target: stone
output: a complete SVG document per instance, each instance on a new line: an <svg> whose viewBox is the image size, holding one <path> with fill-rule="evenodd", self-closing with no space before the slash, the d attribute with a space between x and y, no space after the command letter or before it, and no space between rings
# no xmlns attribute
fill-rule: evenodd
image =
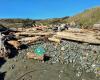
<svg viewBox="0 0 100 80"><path fill-rule="evenodd" d="M66 49L63 47L61 47L61 50L64 51Z"/></svg>
<svg viewBox="0 0 100 80"><path fill-rule="evenodd" d="M15 65L11 65L10 69L14 69L15 67Z"/></svg>

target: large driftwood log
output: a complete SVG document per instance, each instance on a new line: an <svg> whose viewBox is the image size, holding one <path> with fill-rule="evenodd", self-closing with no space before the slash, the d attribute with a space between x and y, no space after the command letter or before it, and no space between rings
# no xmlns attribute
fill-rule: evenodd
<svg viewBox="0 0 100 80"><path fill-rule="evenodd" d="M55 33L49 32L40 32L36 33L32 32L22 32L14 34L17 36L46 36L53 35Z"/></svg>
<svg viewBox="0 0 100 80"><path fill-rule="evenodd" d="M17 40L23 43L24 41L25 43L26 44L30 44L42 38L40 36L36 36L34 37L27 37Z"/></svg>
<svg viewBox="0 0 100 80"><path fill-rule="evenodd" d="M94 44L100 44L100 36L96 36L97 32L96 34L94 31L85 30L79 29L78 30L74 29L70 29L70 30L62 32L57 32L55 36L59 38L67 39L68 40L72 40L76 41L89 43ZM98 38L99 38L99 39L98 40Z"/></svg>

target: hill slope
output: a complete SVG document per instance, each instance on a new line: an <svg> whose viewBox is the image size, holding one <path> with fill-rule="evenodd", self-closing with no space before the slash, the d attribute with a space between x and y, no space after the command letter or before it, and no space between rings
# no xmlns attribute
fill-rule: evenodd
<svg viewBox="0 0 100 80"><path fill-rule="evenodd" d="M100 7L95 7L97 8L94 8L86 10L82 13L76 15L72 17L71 17L67 20L68 22L75 21L76 24L79 24L85 26L90 26L96 23L100 22Z"/></svg>

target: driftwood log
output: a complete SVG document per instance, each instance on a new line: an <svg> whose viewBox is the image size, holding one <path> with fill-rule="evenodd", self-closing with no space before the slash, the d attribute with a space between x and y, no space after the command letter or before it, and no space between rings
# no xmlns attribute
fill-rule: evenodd
<svg viewBox="0 0 100 80"><path fill-rule="evenodd" d="M53 37L48 38L48 40L53 42L60 43L61 41L61 39L57 38L53 36Z"/></svg>
<svg viewBox="0 0 100 80"><path fill-rule="evenodd" d="M19 42L26 44L30 44L34 42L39 40L40 38L41 40L41 36L36 36L34 37L26 37L18 40ZM24 42L25 42L26 43L24 43Z"/></svg>
<svg viewBox="0 0 100 80"><path fill-rule="evenodd" d="M100 35L96 35L97 33L93 31L86 30L78 29L77 30L74 28L66 31L61 32L57 32L55 36L58 38L63 38L64 39L76 41L88 43L95 44L100 44Z"/></svg>
<svg viewBox="0 0 100 80"><path fill-rule="evenodd" d="M21 43L19 41L15 40L6 41L9 42L7 43L13 46L14 48L18 49L21 45Z"/></svg>
<svg viewBox="0 0 100 80"><path fill-rule="evenodd" d="M35 33L37 32L33 33L35 32L22 32L14 34L17 36L47 36L55 34L52 32L41 32Z"/></svg>

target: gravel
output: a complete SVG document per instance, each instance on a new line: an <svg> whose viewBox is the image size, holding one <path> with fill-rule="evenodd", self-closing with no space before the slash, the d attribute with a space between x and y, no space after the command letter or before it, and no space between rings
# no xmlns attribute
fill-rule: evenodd
<svg viewBox="0 0 100 80"><path fill-rule="evenodd" d="M12 59L8 59L6 63L1 67L0 71L3 72L7 71L5 78L5 80L15 80L13 79L21 77L21 75L25 74L25 73L30 71L36 69L36 71L31 73L29 73L21 78L20 80L39 80L52 80L53 76L55 76L55 80L99 80L98 75L100 78L100 45L92 45L85 43L80 43L76 42L68 41L63 40L61 44L57 45L55 43L51 42L49 42L39 41L28 47L27 49L19 50L19 54L13 58ZM26 54L27 52L34 51L34 49L38 47L39 46L43 46L46 51L45 55L46 54L49 55L51 57L50 60L43 63L40 61L35 60L31 59L27 59ZM34 76L31 79L30 75ZM40 77L37 75L41 75ZM41 73L42 71L42 75Z"/></svg>
<svg viewBox="0 0 100 80"><path fill-rule="evenodd" d="M41 46L44 47L45 51L46 49L46 54L50 55L51 57L51 59L47 62L50 63L54 64L57 63L61 63L66 64L73 63L73 65L80 64L81 66L81 68L86 69L86 72L90 72L93 71L98 74L97 69L99 68L100 70L100 45L95 45L80 43L76 42L68 41L63 40L62 43L56 46L55 47L55 43L47 42L40 41L36 42L36 44L29 46L29 48L25 50L23 50L20 52L18 52L22 54L23 52L23 55L27 53L29 51L33 51L37 46Z"/></svg>

